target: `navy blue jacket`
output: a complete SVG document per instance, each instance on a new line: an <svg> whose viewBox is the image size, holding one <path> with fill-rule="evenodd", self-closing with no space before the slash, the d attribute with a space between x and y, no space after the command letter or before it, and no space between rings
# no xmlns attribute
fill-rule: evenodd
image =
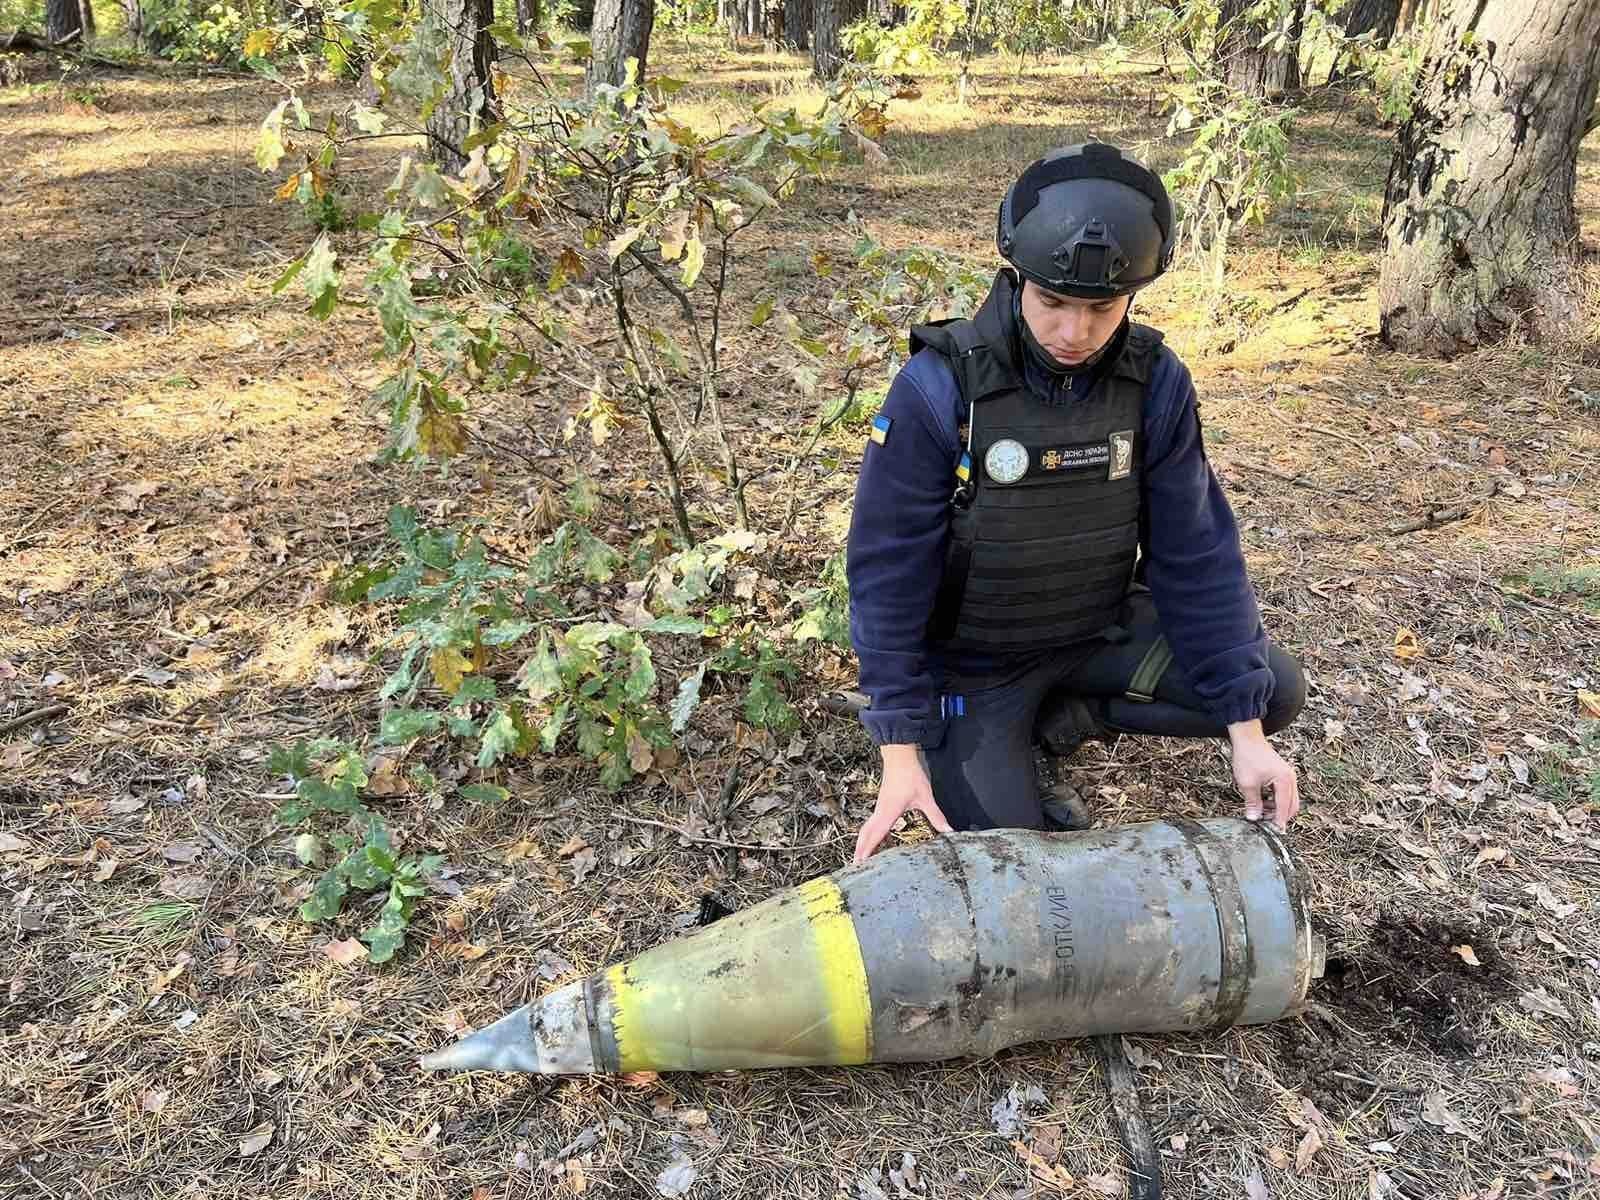
<svg viewBox="0 0 1600 1200"><path fill-rule="evenodd" d="M851 638L860 663L860 687L872 700L861 719L875 742L939 746L945 733L939 698L949 678L989 675L1038 655L1008 660L989 655L942 653L923 637L945 561L948 509L960 447L956 430L967 419L955 377L943 356L924 348L896 375L880 414L890 422L883 443L869 442L858 481L847 552ZM1140 568L1176 660L1216 717L1229 723L1263 717L1272 695L1273 677L1267 665L1267 641L1249 581L1233 513L1204 455L1193 384L1186 366L1163 344L1152 369L1143 415L1145 456ZM1089 372L1057 378L1024 354L1026 382L1042 403L1070 403L1095 381Z"/></svg>

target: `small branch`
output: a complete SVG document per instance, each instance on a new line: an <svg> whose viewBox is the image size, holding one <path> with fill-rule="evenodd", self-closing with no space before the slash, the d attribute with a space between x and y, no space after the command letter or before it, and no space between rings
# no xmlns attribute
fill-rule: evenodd
<svg viewBox="0 0 1600 1200"><path fill-rule="evenodd" d="M4 736L31 725L66 715L70 710L66 704L57 704L38 708L0 724L0 736Z"/></svg>
<svg viewBox="0 0 1600 1200"><path fill-rule="evenodd" d="M694 844L746 850L786 853L811 851L846 840L854 840L853 835L843 835L820 842L802 845L776 845L736 842L722 839L698 837L684 832L680 827L662 822L620 814L613 814L616 818L628 823L663 829Z"/></svg>
<svg viewBox="0 0 1600 1200"><path fill-rule="evenodd" d="M1100 1035L1094 1039L1105 1075L1107 1088L1119 1134L1128 1158L1129 1195L1135 1200L1160 1200L1163 1194L1160 1159L1151 1131L1142 1111L1132 1069L1120 1035Z"/></svg>
<svg viewBox="0 0 1600 1200"><path fill-rule="evenodd" d="M1497 481L1488 492L1465 503L1445 508L1430 509L1425 516L1387 528L1384 532L1391 537L1433 528L1471 516L1485 503L1494 497L1500 489Z"/></svg>

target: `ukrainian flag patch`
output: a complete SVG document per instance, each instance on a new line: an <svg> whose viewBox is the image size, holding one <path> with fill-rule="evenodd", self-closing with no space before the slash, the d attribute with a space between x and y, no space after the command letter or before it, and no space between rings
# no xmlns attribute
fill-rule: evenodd
<svg viewBox="0 0 1600 1200"><path fill-rule="evenodd" d="M873 418L870 434L871 440L880 445L885 444L892 425L892 419L880 413Z"/></svg>
<svg viewBox="0 0 1600 1200"><path fill-rule="evenodd" d="M970 454L964 452L961 457L956 467L955 472L957 478L964 483L970 480L971 474L971 461Z"/></svg>

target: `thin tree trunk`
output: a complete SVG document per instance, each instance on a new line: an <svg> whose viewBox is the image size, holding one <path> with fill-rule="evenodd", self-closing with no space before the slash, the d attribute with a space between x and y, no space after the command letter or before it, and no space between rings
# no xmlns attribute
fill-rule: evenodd
<svg viewBox="0 0 1600 1200"><path fill-rule="evenodd" d="M1297 1L1282 30L1288 42L1272 49L1263 49L1261 44L1268 31L1249 16L1254 0L1222 0L1219 10L1218 35L1213 54L1215 67L1220 77L1237 90L1253 96L1275 96L1301 87L1298 59L1299 40L1304 18L1304 0Z"/></svg>
<svg viewBox="0 0 1600 1200"><path fill-rule="evenodd" d="M84 5L77 0L46 0L46 38L54 44L71 44L80 43L93 33L92 14L87 26L84 19Z"/></svg>
<svg viewBox="0 0 1600 1200"><path fill-rule="evenodd" d="M866 0L814 0L813 49L813 69L817 79L830 80L840 72L844 61L841 40L841 31L866 13Z"/></svg>
<svg viewBox="0 0 1600 1200"><path fill-rule="evenodd" d="M811 0L784 0L784 30L786 41L798 51L808 51L811 45L812 5Z"/></svg>
<svg viewBox="0 0 1600 1200"><path fill-rule="evenodd" d="M1263 32L1248 17L1253 0L1221 0L1218 13L1217 36L1213 52L1213 62L1218 75L1232 87L1251 94L1260 94L1264 87L1266 53L1257 48Z"/></svg>
<svg viewBox="0 0 1600 1200"><path fill-rule="evenodd" d="M968 7L960 65L958 88L958 103L963 106L967 105L969 93L970 65L975 50L976 32L982 0L967 0Z"/></svg>
<svg viewBox="0 0 1600 1200"><path fill-rule="evenodd" d="M495 101L491 71L497 50L488 30L493 21L493 0L426 0L425 19L439 24L445 30L450 53L445 92L427 120L430 156L444 172L455 174L464 168L468 155L462 148L475 126L485 120Z"/></svg>
<svg viewBox="0 0 1600 1200"><path fill-rule="evenodd" d="M1563 343L1581 334L1582 298L1576 260L1578 229L1574 205L1577 151L1600 86L1600 5L1591 0L1527 0L1526 4L1502 5L1473 0L1455 5L1435 27L1428 43L1413 116L1400 131L1386 189L1384 218L1386 244L1379 285L1381 335L1388 344L1410 350L1447 354L1498 341L1519 330L1538 340Z"/></svg>
<svg viewBox="0 0 1600 1200"><path fill-rule="evenodd" d="M1401 0L1355 0L1344 12L1343 33L1348 39L1370 36L1373 49L1384 49L1394 37L1401 10ZM1330 66L1327 82L1331 84L1342 78L1346 64L1344 54L1338 53Z"/></svg>
<svg viewBox="0 0 1600 1200"><path fill-rule="evenodd" d="M592 56L587 75L587 84L591 94L597 84L604 82L620 87L626 78L626 63L630 58L637 61L636 80L643 81L646 71L649 43L654 17L654 0L597 0L591 34Z"/></svg>
<svg viewBox="0 0 1600 1200"><path fill-rule="evenodd" d="M543 13L541 0L516 0L517 25L520 33L527 34L537 31L541 26L543 18Z"/></svg>
<svg viewBox="0 0 1600 1200"><path fill-rule="evenodd" d="M1373 35L1373 43L1376 48L1383 48L1394 35L1401 11L1401 0L1355 0L1343 13L1343 30L1346 37L1359 37L1369 33Z"/></svg>

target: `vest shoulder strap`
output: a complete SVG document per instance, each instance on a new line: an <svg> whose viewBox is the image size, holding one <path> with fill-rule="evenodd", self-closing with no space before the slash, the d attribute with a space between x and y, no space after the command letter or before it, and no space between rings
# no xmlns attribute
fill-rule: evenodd
<svg viewBox="0 0 1600 1200"><path fill-rule="evenodd" d="M952 360L965 356L986 344L973 321L965 318L951 318L912 327L910 331L910 348L913 355L923 348L931 348Z"/></svg>
<svg viewBox="0 0 1600 1200"><path fill-rule="evenodd" d="M1164 341L1164 334L1158 329L1138 323L1131 323L1122 352L1110 372L1141 384L1147 383L1155 360Z"/></svg>

